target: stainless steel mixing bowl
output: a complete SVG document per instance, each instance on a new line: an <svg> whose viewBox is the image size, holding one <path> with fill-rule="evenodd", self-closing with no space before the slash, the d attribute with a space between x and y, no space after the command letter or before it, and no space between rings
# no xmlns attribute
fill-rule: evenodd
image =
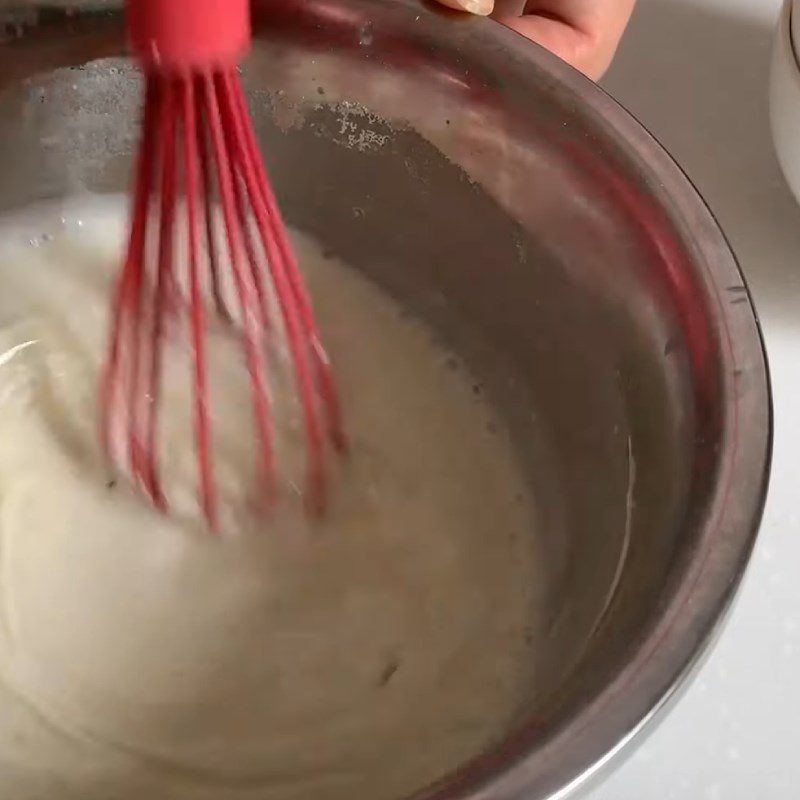
<svg viewBox="0 0 800 800"><path fill-rule="evenodd" d="M587 781L666 704L712 638L737 587L756 535L768 473L771 427L767 372L756 317L731 251L706 207L681 172L647 132L600 90L548 54L489 21L449 17L407 0L263 0L253 8L259 41L244 71L257 124L287 217L431 321L441 337L466 356L512 430L535 493L548 562L548 649L517 725L504 742L428 791L436 798L561 798ZM120 17L108 11L44 8L28 2L23 10L4 10L0 54L0 210L79 191L116 191L125 186L136 132L137 75L124 60Z"/></svg>

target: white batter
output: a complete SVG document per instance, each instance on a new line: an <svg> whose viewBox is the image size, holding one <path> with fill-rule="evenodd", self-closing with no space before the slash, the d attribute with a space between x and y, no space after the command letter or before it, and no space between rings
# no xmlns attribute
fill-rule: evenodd
<svg viewBox="0 0 800 800"><path fill-rule="evenodd" d="M212 536L198 524L183 351L173 347L162 423L165 477L178 517L161 517L128 488L124 475L112 482L98 451L95 428L97 371L104 345L109 277L116 270L126 223L121 198L82 199L29 210L0 224L0 624L0 797L9 800L187 800L397 798L439 778L503 735L533 683L538 575L531 506L505 432L462 368L432 340L432 333L354 271L323 257L314 243L297 236L298 250L338 378L353 453L336 472L332 503L324 522L310 523L289 481L271 518L253 514L249 435L250 403L237 348L223 329L215 327L212 366L219 473L225 504L225 536ZM281 417L279 442L285 462L297 461L301 442L291 410Z"/></svg>

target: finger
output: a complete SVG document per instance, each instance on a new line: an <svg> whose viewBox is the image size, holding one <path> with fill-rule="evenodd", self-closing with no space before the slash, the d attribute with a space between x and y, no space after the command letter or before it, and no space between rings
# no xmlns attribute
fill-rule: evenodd
<svg viewBox="0 0 800 800"><path fill-rule="evenodd" d="M494 0L438 0L439 3L454 10L463 11L476 15L483 16L487 16L491 14L494 8Z"/></svg>
<svg viewBox="0 0 800 800"><path fill-rule="evenodd" d="M504 17L517 17L523 15L525 8L526 0L495 0L494 4L494 8L492 16L495 18Z"/></svg>
<svg viewBox="0 0 800 800"><path fill-rule="evenodd" d="M530 39L549 49L566 61L593 78L598 79L609 66L631 14L635 0L528 0L523 16L496 14L495 18Z"/></svg>
<svg viewBox="0 0 800 800"><path fill-rule="evenodd" d="M522 16L495 15L495 19L529 39L541 45L575 67L590 74L603 65L595 63L594 40L581 30L559 20L527 14Z"/></svg>
<svg viewBox="0 0 800 800"><path fill-rule="evenodd" d="M635 0L528 0L523 13L560 21L589 35L618 37L630 18Z"/></svg>

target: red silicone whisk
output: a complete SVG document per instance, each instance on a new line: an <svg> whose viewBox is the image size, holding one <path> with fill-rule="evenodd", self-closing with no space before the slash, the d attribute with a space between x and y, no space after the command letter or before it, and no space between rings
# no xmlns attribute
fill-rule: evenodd
<svg viewBox="0 0 800 800"><path fill-rule="evenodd" d="M248 0L127 0L129 39L145 77L143 127L133 194L128 248L113 297L109 346L101 384L101 433L105 450L161 510L168 506L158 468L158 411L165 327L169 314L187 315L193 366L194 412L200 504L210 526L218 525L218 500L215 486L207 362L207 315L217 312L230 320L218 288L226 277L234 289L239 312L235 316L251 386L254 423L265 494L274 492L276 467L272 444L273 424L269 393L270 366L266 357L266 340L277 328L284 333L292 362L297 394L302 411L307 454L307 499L316 510L324 506L326 437L340 450L345 444L330 364L318 337L311 305L260 156L236 64L250 43ZM226 252L218 252L213 219L219 213L224 224ZM185 301L175 302L178 291L184 290ZM177 226L185 226L185 235L177 236Z"/></svg>

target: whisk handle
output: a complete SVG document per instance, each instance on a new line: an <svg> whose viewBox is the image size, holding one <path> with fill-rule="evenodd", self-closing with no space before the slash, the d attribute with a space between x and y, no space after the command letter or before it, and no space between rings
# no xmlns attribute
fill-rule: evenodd
<svg viewBox="0 0 800 800"><path fill-rule="evenodd" d="M250 40L249 0L126 0L126 12L129 41L135 55L147 66L165 70L202 69L234 65L248 48Z"/></svg>

